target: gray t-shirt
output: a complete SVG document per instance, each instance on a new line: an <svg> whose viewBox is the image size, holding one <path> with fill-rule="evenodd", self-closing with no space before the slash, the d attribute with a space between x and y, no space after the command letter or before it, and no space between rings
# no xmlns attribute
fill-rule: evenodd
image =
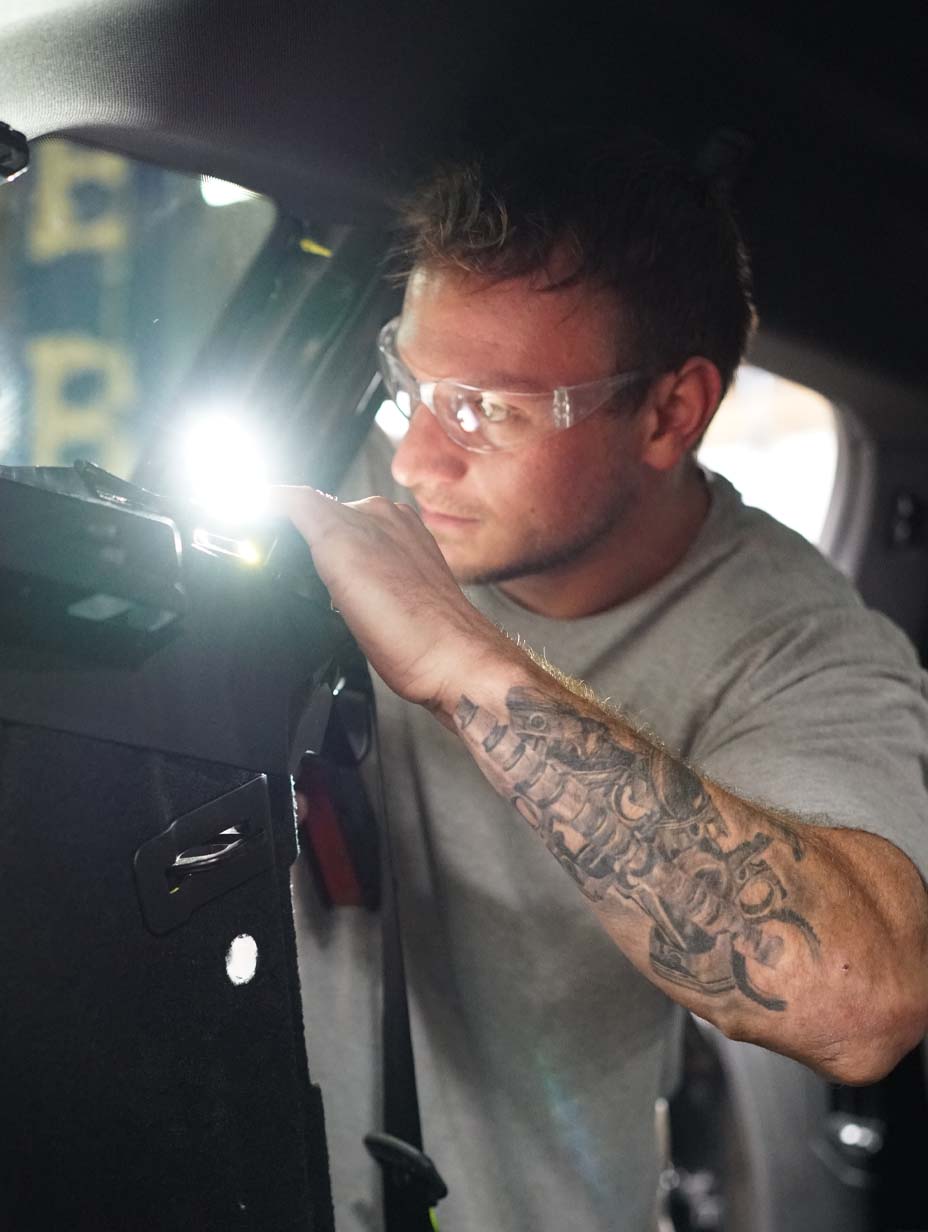
<svg viewBox="0 0 928 1232"><path fill-rule="evenodd" d="M380 737L397 861L424 1139L451 1190L439 1210L442 1232L534 1232L582 1227L590 1232L652 1232L657 1166L653 1105L674 1074L680 1010L636 971L602 929L578 889L510 805L493 792L455 735L381 687L378 698ZM865 608L849 583L800 537L743 503L729 482L711 475L712 506L703 527L680 565L647 592L603 614L562 622L527 613L494 587L468 587L468 596L488 617L657 733L668 748L748 798L886 835L928 875L928 689L911 644L888 619ZM325 1097L339 1231L380 1229L378 1176L360 1140L379 1120L379 923L359 910L322 911L303 870L294 881L309 1063ZM403 496L390 482L383 442L374 440L345 485L345 494Z"/></svg>

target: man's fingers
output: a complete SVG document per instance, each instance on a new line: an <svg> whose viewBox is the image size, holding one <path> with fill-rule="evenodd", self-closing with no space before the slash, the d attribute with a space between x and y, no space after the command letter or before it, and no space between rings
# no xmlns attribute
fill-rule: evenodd
<svg viewBox="0 0 928 1232"><path fill-rule="evenodd" d="M336 499L307 486L275 485L270 488L269 496L271 512L290 519L311 546L315 538L341 523L344 515Z"/></svg>
<svg viewBox="0 0 928 1232"><path fill-rule="evenodd" d="M454 648L473 645L472 626L477 614L464 597L449 570L438 545L412 506L377 497L342 504L311 488L278 486L271 489L272 507L278 514L289 518L309 545L316 571L371 664L389 686L407 700L431 704L447 691L451 672L458 669L467 653Z"/></svg>
<svg viewBox="0 0 928 1232"><path fill-rule="evenodd" d="M314 538L331 530L355 523L355 514L390 522L399 515L412 515L415 520L421 523L416 509L410 504L394 502L380 496L367 497L359 501L340 503L337 498L307 486L274 485L270 490L270 504L272 513L290 518L312 546Z"/></svg>

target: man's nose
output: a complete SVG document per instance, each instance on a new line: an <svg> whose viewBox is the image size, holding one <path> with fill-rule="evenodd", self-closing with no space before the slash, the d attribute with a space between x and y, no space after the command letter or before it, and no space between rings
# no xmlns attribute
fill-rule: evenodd
<svg viewBox="0 0 928 1232"><path fill-rule="evenodd" d="M449 482L462 478L468 467L468 452L454 443L444 432L434 416L425 405L420 403L413 413L407 430L394 454L391 468L393 477L400 486L415 489L432 481Z"/></svg>

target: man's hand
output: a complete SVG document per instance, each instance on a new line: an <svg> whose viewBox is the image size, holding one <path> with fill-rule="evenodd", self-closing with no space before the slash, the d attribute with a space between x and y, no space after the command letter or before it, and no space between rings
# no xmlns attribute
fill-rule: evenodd
<svg viewBox="0 0 928 1232"><path fill-rule="evenodd" d="M509 640L468 602L447 566L437 544L412 506L376 497L345 504L307 487L278 487L273 490L276 510L289 517L308 543L317 571L328 589L335 608L340 611L370 663L389 686L403 698L427 706L447 723L475 672L520 653Z"/></svg>

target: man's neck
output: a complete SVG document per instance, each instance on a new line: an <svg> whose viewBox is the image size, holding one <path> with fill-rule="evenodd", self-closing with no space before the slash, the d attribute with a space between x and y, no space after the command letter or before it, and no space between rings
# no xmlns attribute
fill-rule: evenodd
<svg viewBox="0 0 928 1232"><path fill-rule="evenodd" d="M522 576L499 584L499 589L511 600L530 611L552 619L574 619L608 610L644 592L667 574L681 560L700 531L710 508L711 498L703 472L693 464L684 473L656 487L614 527L581 554L567 562L535 574Z"/></svg>

